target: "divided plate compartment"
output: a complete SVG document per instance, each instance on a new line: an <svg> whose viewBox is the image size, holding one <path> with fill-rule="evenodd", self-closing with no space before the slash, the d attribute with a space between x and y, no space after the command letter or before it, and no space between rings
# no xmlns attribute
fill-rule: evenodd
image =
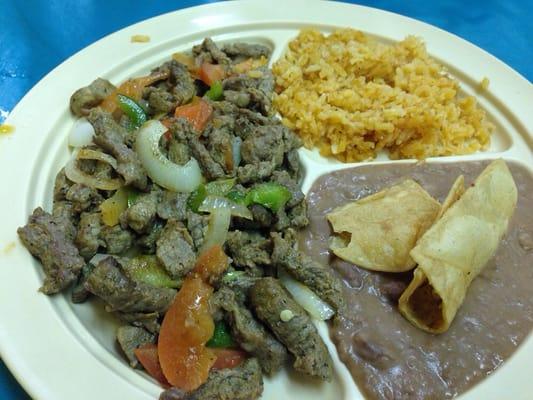
<svg viewBox="0 0 533 400"><path fill-rule="evenodd" d="M22 246L16 235L16 228L24 224L34 208L40 206L50 211L55 176L68 159L67 135L75 119L68 110L69 97L78 88L101 76L117 84L130 77L143 75L172 56L173 52L186 51L209 35L217 42L243 41L268 45L273 49L272 60L278 60L301 28L313 27L327 33L339 27L350 26L384 41L400 40L409 34L419 35L425 40L429 53L445 65L452 76L459 80L464 94L475 95L495 127L490 150L469 155L427 159L428 164L499 158L517 161L531 170L533 166L533 141L523 120L530 117L523 112L525 106L516 114L506 100L490 90L478 92L478 83L486 76L501 89L507 82L473 67L469 51L492 60L491 56L459 39L428 25L389 13L361 7L322 2L304 3L296 0L284 14L281 2L275 4L280 10L255 3L223 3L189 9L163 15L126 28L99 41L72 57L45 77L19 104L5 122L16 126L15 133L0 140L0 165L4 171L3 200L11 199L2 213L3 227L0 232L0 257L2 264L0 271L0 310L3 314L0 329L0 349L4 360L30 394L37 399L102 398L156 399L163 389L143 372L131 369L116 345L115 334L118 321L103 310L103 305L95 299L80 305L71 303L69 293L49 297L37 292L42 282L41 267ZM316 324L334 360L335 372L333 382L323 383L301 377L289 366L272 378L265 377L263 400L298 397L309 399L363 399L331 341L326 322ZM495 398L504 393L501 382L508 382L515 371L526 371L525 366L533 352L531 334L510 361L480 385L465 394L464 398ZM373 164L413 163L417 160L389 160L384 153L371 162L345 163L321 157L317 151L301 148L300 156L305 172L302 191L307 192L317 177L335 170ZM133 34L147 34L152 38L148 44L130 43ZM494 59L497 65L493 72L504 71L509 76L515 73ZM335 10L329 24L321 23L324 12ZM531 95L526 91L518 94L514 104ZM524 79L513 75L513 83Z"/></svg>

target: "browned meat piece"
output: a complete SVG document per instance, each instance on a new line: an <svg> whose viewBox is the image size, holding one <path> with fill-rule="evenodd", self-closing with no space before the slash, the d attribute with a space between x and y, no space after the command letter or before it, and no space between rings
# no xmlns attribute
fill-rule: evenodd
<svg viewBox="0 0 533 400"><path fill-rule="evenodd" d="M184 118L180 118L170 117L169 120L170 127L169 129L172 134L172 137L176 140L183 143L187 142L188 139L192 137L197 136L197 132L195 132L191 124Z"/></svg>
<svg viewBox="0 0 533 400"><path fill-rule="evenodd" d="M185 104L190 102L196 93L196 88L193 80L186 66L174 60L172 60L163 64L154 71L160 72L168 72L169 76L168 80L159 83L155 86L149 86L144 90L143 97L148 100L151 113L155 114L163 112L168 113L180 105Z"/></svg>
<svg viewBox="0 0 533 400"><path fill-rule="evenodd" d="M127 146L125 142L127 135L125 129L116 123L110 114L98 109L95 109L89 114L88 119L95 129L95 133L94 142L107 153L113 155L116 159L118 163L117 171L124 179L126 185L132 185L141 190L147 189L147 177L145 172L136 153L131 148Z"/></svg>
<svg viewBox="0 0 533 400"><path fill-rule="evenodd" d="M21 240L31 253L34 256L41 261L45 275L44 283L40 289L44 294L54 294L68 287L75 282L85 262L72 242L66 236L61 224L51 215L40 208L35 209L33 213L30 217L27 225L18 229L17 232Z"/></svg>
<svg viewBox="0 0 533 400"><path fill-rule="evenodd" d="M133 351L142 345L155 342L155 336L143 328L125 325L118 328L116 336L119 344L123 352L126 356L131 367L134 368L138 366L139 362Z"/></svg>
<svg viewBox="0 0 533 400"><path fill-rule="evenodd" d="M250 358L238 367L218 370L211 370L207 381L197 389L188 393L176 388L171 388L164 391L160 396L159 400L254 400L259 398L263 391L263 382L259 362L254 358Z"/></svg>
<svg viewBox="0 0 533 400"><path fill-rule="evenodd" d="M285 208L281 208L275 213L276 221L274 225L273 225L271 230L274 231L282 231L290 227L291 222L285 210Z"/></svg>
<svg viewBox="0 0 533 400"><path fill-rule="evenodd" d="M285 158L285 163L289 174L296 182L300 182L303 177L303 171L300 164L300 161L297 149L292 149L286 153Z"/></svg>
<svg viewBox="0 0 533 400"><path fill-rule="evenodd" d="M291 208L300 203L305 199L305 196L301 190L299 185L297 181L292 178L287 171L283 170L276 170L272 175L272 181L280 184L286 187L291 193L291 197L287 203L286 202L286 207Z"/></svg>
<svg viewBox="0 0 533 400"><path fill-rule="evenodd" d="M254 310L259 319L266 323L276 336L294 356L295 360L293 365L296 370L310 376L330 381L332 377L332 360L325 345L304 309L295 302L289 294L276 279L268 277L259 279L252 288L250 292L250 300ZM281 312L289 314L288 319L282 319Z"/></svg>
<svg viewBox="0 0 533 400"><path fill-rule="evenodd" d="M103 199L96 189L91 188L82 184L74 183L67 191L65 196L66 200L70 201L73 207L73 212L80 213L84 211L90 211L101 203Z"/></svg>
<svg viewBox="0 0 533 400"><path fill-rule="evenodd" d="M102 78L98 78L87 86L79 89L70 97L70 108L73 114L79 117L88 115L92 108L96 107L98 105L117 88L108 81Z"/></svg>
<svg viewBox="0 0 533 400"><path fill-rule="evenodd" d="M203 143L195 136L190 136L188 142L192 155L198 162L202 170L204 176L209 180L214 180L222 178L226 176L224 170L220 164L215 161L212 155Z"/></svg>
<svg viewBox="0 0 533 400"><path fill-rule="evenodd" d="M149 87L145 89L144 97L147 98L150 110L153 114L164 113L168 113L176 108L176 100L173 95L164 88L158 87Z"/></svg>
<svg viewBox="0 0 533 400"><path fill-rule="evenodd" d="M73 288L71 295L72 303L81 303L87 300L90 295L90 293L86 290L84 285L87 278L94 268L94 265L88 262L82 269L79 275L77 282Z"/></svg>
<svg viewBox="0 0 533 400"><path fill-rule="evenodd" d="M76 227L78 216L76 212L75 212L71 203L67 201L54 201L52 214L56 222L64 232L68 240L74 241L77 233L77 227Z"/></svg>
<svg viewBox="0 0 533 400"><path fill-rule="evenodd" d="M238 107L241 108L245 108L249 106L251 101L251 96L249 93L245 92L230 90L224 90L223 94L225 100L234 104Z"/></svg>
<svg viewBox="0 0 533 400"><path fill-rule="evenodd" d="M189 103L193 98L196 93L194 81L186 66L174 60L169 62L170 74L169 82L173 85L172 92L173 95L176 100L176 105L179 105Z"/></svg>
<svg viewBox="0 0 533 400"><path fill-rule="evenodd" d="M271 70L265 66L258 69L262 72L262 77L258 78L257 89L264 93L268 98L270 100L274 94L275 80L274 76Z"/></svg>
<svg viewBox="0 0 533 400"><path fill-rule="evenodd" d="M265 116L258 112L244 108L240 108L235 111L237 115L235 117L235 131L242 139L246 139L254 130L258 126L276 125L280 123L279 121L270 117ZM218 102L214 104L223 103L224 102Z"/></svg>
<svg viewBox="0 0 533 400"><path fill-rule="evenodd" d="M107 304L106 311L139 312L148 313L153 312L164 313L168 308L174 299L176 292L174 289L156 287L146 284L135 282L127 278L116 259L112 257L107 257L98 263L86 280L85 287L88 291L103 299Z"/></svg>
<svg viewBox="0 0 533 400"><path fill-rule="evenodd" d="M121 214L120 219L121 224L124 228L128 226L133 230L139 234L146 233L150 231L155 221L158 203L161 194L160 190L153 190L149 193L139 195L136 201Z"/></svg>
<svg viewBox="0 0 533 400"><path fill-rule="evenodd" d="M274 264L285 269L289 273L296 279L306 285L325 301L338 310L343 304L341 283L330 271L308 256L296 250L291 242L278 233L271 233L274 246L274 250L272 254L272 260Z"/></svg>
<svg viewBox="0 0 533 400"><path fill-rule="evenodd" d="M262 161L255 164L251 163L239 167L237 172L237 176L240 183L245 184L253 183L262 181L270 177L276 168L276 164L271 161Z"/></svg>
<svg viewBox="0 0 533 400"><path fill-rule="evenodd" d="M168 159L177 164L182 165L186 164L189 160L191 156L191 150L188 144L188 139L193 136L197 135L190 124L185 119L172 117L168 120L171 121L170 130L172 133L172 137L167 140L164 136L160 142L166 144L167 156Z"/></svg>
<svg viewBox="0 0 533 400"><path fill-rule="evenodd" d="M238 168L238 178L241 183L251 183L260 181L269 178L275 170L283 164L285 148L284 137L284 128L280 125L267 125L265 126L257 126L251 130L243 141L241 148L241 153L243 166Z"/></svg>
<svg viewBox="0 0 533 400"><path fill-rule="evenodd" d="M226 312L226 319L231 328L233 338L237 341L242 348L257 358L262 368L263 372L270 375L275 373L282 368L288 356L285 347L280 343L266 330L264 326L255 319L252 314L244 305L239 303L233 291L227 287L223 287L214 294L218 299L218 303Z"/></svg>
<svg viewBox="0 0 533 400"><path fill-rule="evenodd" d="M176 140L172 139L168 145L168 156L169 160L179 165L185 165L189 160L191 156L190 154L190 150L187 144L180 142Z"/></svg>
<svg viewBox="0 0 533 400"><path fill-rule="evenodd" d="M233 148L232 147L233 137L226 127L218 128L213 127L209 132L208 137L208 143L207 148L213 160L222 167L224 171L228 176L232 176L234 173Z"/></svg>
<svg viewBox="0 0 533 400"><path fill-rule="evenodd" d="M173 279L178 279L184 277L194 266L196 259L196 254L194 248L193 240L186 228L179 222L175 220L169 220L163 230L156 244L157 245L156 254L159 260Z"/></svg>
<svg viewBox="0 0 533 400"><path fill-rule="evenodd" d="M264 115L270 115L272 111L271 99L273 94L274 84L274 78L270 70L263 68L257 71L261 76L258 78L252 78L247 74L243 74L226 78L223 82L224 93L229 92L230 96L226 99L236 104L234 101L237 97L236 93L242 93L247 97L248 103L244 106L247 108L254 111L258 111Z"/></svg>
<svg viewBox="0 0 533 400"><path fill-rule="evenodd" d="M164 222L157 219L148 233L138 236L135 242L138 247L142 250L143 254L155 254L156 250L156 244L163 230L164 226Z"/></svg>
<svg viewBox="0 0 533 400"><path fill-rule="evenodd" d="M255 276L251 275L245 271L240 271L232 270L225 274L222 280L222 284L226 286L232 290L238 302L243 304L248 302L248 299L250 290L261 276Z"/></svg>
<svg viewBox="0 0 533 400"><path fill-rule="evenodd" d="M309 224L309 220L307 210L307 204L304 200L289 210L288 216L290 221L291 227L300 229L305 227Z"/></svg>
<svg viewBox="0 0 533 400"><path fill-rule="evenodd" d="M54 201L60 201L66 199L66 195L73 183L67 178L64 172L64 167L58 173L55 180L54 187L54 195L53 197Z"/></svg>
<svg viewBox="0 0 533 400"><path fill-rule="evenodd" d="M114 226L103 226L101 234L101 237L104 242L104 246L108 254L121 254L128 250L133 245L134 237L133 233L127 229L124 229L118 224Z"/></svg>
<svg viewBox="0 0 533 400"><path fill-rule="evenodd" d="M254 270L262 266L271 264L270 251L271 253L272 246L270 238L266 238L258 232L249 232L236 230L228 233L228 234L225 244L228 254L233 260L234 265L243 268L249 268Z"/></svg>
<svg viewBox="0 0 533 400"><path fill-rule="evenodd" d="M99 247L104 245L105 243L101 238L102 225L101 220L101 213L82 213L79 222L75 243L81 256L88 261L97 253Z"/></svg>
<svg viewBox="0 0 533 400"><path fill-rule="evenodd" d="M178 118L173 120L170 129L174 139L180 143L187 143L191 154L199 163L205 177L209 180L214 180L226 176L221 164L216 162L204 143L200 139L189 123L183 118ZM210 128L206 128L207 131Z"/></svg>
<svg viewBox="0 0 533 400"><path fill-rule="evenodd" d="M194 57L195 57L198 64L205 62L211 63L220 64L226 67L230 65L231 59L222 51L216 45L211 38L205 38L200 45L193 46L192 51Z"/></svg>
<svg viewBox="0 0 533 400"><path fill-rule="evenodd" d="M116 312L117 317L122 321L127 323L133 326L142 328L153 334L158 334L160 329L159 318L161 313L155 312L144 313L138 312L130 312L126 313L122 312Z"/></svg>
<svg viewBox="0 0 533 400"><path fill-rule="evenodd" d="M239 42L226 44L222 47L222 51L229 56L233 58L239 57L248 58L258 58L262 57L269 58L272 50L268 47L264 45L258 44L253 44Z"/></svg>
<svg viewBox="0 0 533 400"><path fill-rule="evenodd" d="M250 136L242 141L241 153L243 162L255 164L262 161L272 161L276 167L282 165L284 152L283 129L282 125L269 125L267 126L258 126Z"/></svg>
<svg viewBox="0 0 533 400"><path fill-rule="evenodd" d="M157 213L159 217L165 220L172 219L180 221L184 221L187 216L187 200L190 194L186 193L179 193L167 191L164 191L157 206Z"/></svg>
<svg viewBox="0 0 533 400"><path fill-rule="evenodd" d="M190 233L195 246L198 250L202 246L203 242L207 229L209 220L209 216L205 215L201 215L193 212L189 210L187 213L187 228Z"/></svg>
<svg viewBox="0 0 533 400"><path fill-rule="evenodd" d="M258 228L268 228L272 225L273 221L273 216L268 209L258 204L254 204L249 207L252 213L253 217L253 223L256 224Z"/></svg>

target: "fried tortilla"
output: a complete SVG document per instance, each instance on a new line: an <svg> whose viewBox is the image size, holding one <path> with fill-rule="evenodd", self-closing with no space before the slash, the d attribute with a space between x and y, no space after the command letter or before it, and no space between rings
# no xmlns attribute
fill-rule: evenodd
<svg viewBox="0 0 533 400"><path fill-rule="evenodd" d="M410 253L412 258L418 265L412 281L399 299L399 309L403 316L416 326L430 333L442 333L448 329L464 299L468 288L473 279L477 276L496 251L499 243L506 230L517 203L517 189L509 169L503 160L495 160L479 176L474 183L419 240Z"/></svg>
<svg viewBox="0 0 533 400"><path fill-rule="evenodd" d="M336 235L331 238L330 249L340 258L370 270L390 272L401 272L409 270L415 267L415 262L409 254L422 234L433 224L441 208L440 203L429 195L422 187L413 180L409 179L396 185L359 200L340 207L329 213L327 217Z"/></svg>
<svg viewBox="0 0 533 400"><path fill-rule="evenodd" d="M464 184L464 176L460 175L454 182L447 196L442 204L442 206L439 212L436 220L440 219L449 208L463 195L465 191Z"/></svg>

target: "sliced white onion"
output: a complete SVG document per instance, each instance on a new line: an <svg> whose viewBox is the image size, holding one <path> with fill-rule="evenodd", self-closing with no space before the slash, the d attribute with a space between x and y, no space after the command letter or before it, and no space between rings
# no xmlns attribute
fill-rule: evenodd
<svg viewBox="0 0 533 400"><path fill-rule="evenodd" d="M278 275L281 282L289 292L297 303L298 303L314 318L318 320L326 320L332 317L335 313L334 309L328 304L321 299L309 288L294 279L281 269L278 269Z"/></svg>
<svg viewBox="0 0 533 400"><path fill-rule="evenodd" d="M173 163L161 153L159 146L160 137L168 130L160 121L150 120L144 124L138 132L136 141L135 148L140 160L148 175L155 183L169 190L177 192L192 192L200 185L202 178L201 170L196 159L192 158L183 166Z"/></svg>
<svg viewBox="0 0 533 400"><path fill-rule="evenodd" d="M242 139L237 136L233 138L232 145L232 155L234 164L234 168L238 167L241 161L241 151Z"/></svg>
<svg viewBox="0 0 533 400"><path fill-rule="evenodd" d="M206 197L199 207L198 210L202 212L211 212L216 209L221 208L226 208L230 209L231 215L248 219L252 220L253 216L250 210L246 206L238 204L226 198L218 196L210 196L212 195Z"/></svg>
<svg viewBox="0 0 533 400"><path fill-rule="evenodd" d="M111 179L97 178L82 171L76 166L78 151L74 151L72 156L65 166L65 174L68 179L76 183L83 184L89 187L102 190L116 190L122 186L123 186L122 180L117 178L115 179Z"/></svg>
<svg viewBox="0 0 533 400"><path fill-rule="evenodd" d="M104 162L110 165L113 169L117 170L117 163L116 159L109 155L100 151L89 149L83 148L78 151L77 155L77 159L84 159L100 161Z"/></svg>
<svg viewBox="0 0 533 400"><path fill-rule="evenodd" d="M204 241L202 245L199 253L201 253L214 245L218 245L222 246L226 239L229 228L231 217L231 210L228 208L216 208L211 212L207 232L205 236Z"/></svg>
<svg viewBox="0 0 533 400"><path fill-rule="evenodd" d="M94 128L90 122L84 117L78 119L74 124L71 129L68 136L68 144L73 147L82 147L87 146L93 143L93 138L95 134Z"/></svg>

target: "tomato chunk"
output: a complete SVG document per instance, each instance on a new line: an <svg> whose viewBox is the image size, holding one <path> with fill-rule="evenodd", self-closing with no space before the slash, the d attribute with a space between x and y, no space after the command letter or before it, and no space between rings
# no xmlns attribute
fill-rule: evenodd
<svg viewBox="0 0 533 400"><path fill-rule="evenodd" d="M208 282L219 277L228 267L230 261L220 245L214 245L200 254L196 262L194 273L198 274L204 282Z"/></svg>
<svg viewBox="0 0 533 400"><path fill-rule="evenodd" d="M191 103L181 106L177 107L175 111L175 117L181 117L187 119L198 133L202 132L211 116L213 111L211 105L202 99L195 99Z"/></svg>
<svg viewBox="0 0 533 400"><path fill-rule="evenodd" d="M217 81L221 81L225 76L225 72L222 66L204 62L201 66L199 72L199 78L210 87Z"/></svg>
<svg viewBox="0 0 533 400"><path fill-rule="evenodd" d="M134 354L147 372L151 376L164 386L168 386L168 382L165 377L161 368L159 361L157 345L151 343L141 346L134 350Z"/></svg>
<svg viewBox="0 0 533 400"><path fill-rule="evenodd" d="M160 71L147 76L130 79L124 82L113 92L104 99L100 106L104 110L112 113L118 108L117 97L118 93L129 97L136 101L140 100L145 87L163 79L167 79L169 75L169 71Z"/></svg>
<svg viewBox="0 0 533 400"><path fill-rule="evenodd" d="M171 127L173 122L172 121L170 118L165 118L160 121L167 129L165 133L163 134L166 140L170 140L172 137L172 132L170 131L170 127Z"/></svg>
<svg viewBox="0 0 533 400"><path fill-rule="evenodd" d="M166 313L161 326L158 343L158 353L161 367L165 377L172 386L188 391L194 390L206 381L210 370L216 359L213 351L204 345L212 337L214 330L214 323L208 308L208 301L213 292L213 288L207 284L199 277L194 276L186 278L172 305Z"/></svg>
<svg viewBox="0 0 533 400"><path fill-rule="evenodd" d="M168 130L171 127L173 122L171 118L165 118L160 121Z"/></svg>
<svg viewBox="0 0 533 400"><path fill-rule="evenodd" d="M212 368L214 369L218 369L233 368L239 366L246 358L247 354L242 350L236 349L232 349L223 348L219 349L213 349L214 352L217 358Z"/></svg>

